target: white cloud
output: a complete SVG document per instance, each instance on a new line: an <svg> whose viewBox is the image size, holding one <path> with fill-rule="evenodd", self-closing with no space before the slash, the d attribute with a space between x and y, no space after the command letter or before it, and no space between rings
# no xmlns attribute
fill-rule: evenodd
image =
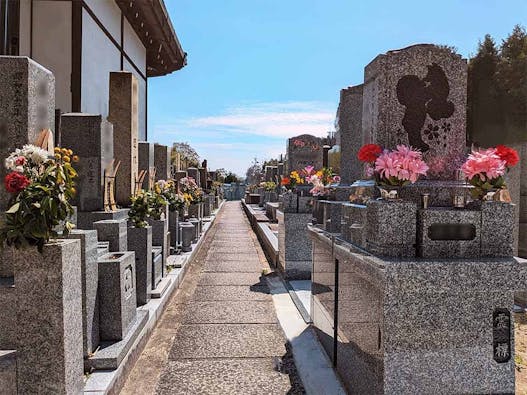
<svg viewBox="0 0 527 395"><path fill-rule="evenodd" d="M192 117L170 121L165 124L152 125L152 140L166 144L170 144L174 141L187 141L196 149L202 158L207 158L210 168L224 167L242 176L254 157L262 160L279 157L280 153L285 153L287 138L306 133L324 137L328 130L332 130L336 109L334 104L314 101L300 102L289 102L274 103L248 103L226 109L223 113L199 117Z"/></svg>
<svg viewBox="0 0 527 395"><path fill-rule="evenodd" d="M331 103L314 102L253 103L229 108L222 114L179 120L170 125L159 125L159 134L187 132L197 129L203 132L221 133L254 135L279 138L287 138L306 133L323 136L332 128L336 110Z"/></svg>

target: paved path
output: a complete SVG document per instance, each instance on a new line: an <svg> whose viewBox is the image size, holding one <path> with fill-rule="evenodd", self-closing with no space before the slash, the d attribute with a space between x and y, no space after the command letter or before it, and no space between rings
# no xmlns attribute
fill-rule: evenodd
<svg viewBox="0 0 527 395"><path fill-rule="evenodd" d="M132 371L121 393L128 394L302 394L303 390L283 333L278 323L270 294L263 273L269 271L269 266L239 202L226 202L194 261L181 289L175 294Z"/></svg>

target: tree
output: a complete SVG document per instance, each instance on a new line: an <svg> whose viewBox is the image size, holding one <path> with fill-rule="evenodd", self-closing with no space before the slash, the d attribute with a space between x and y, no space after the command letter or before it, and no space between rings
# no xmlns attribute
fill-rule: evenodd
<svg viewBox="0 0 527 395"><path fill-rule="evenodd" d="M501 107L502 97L502 93L496 78L496 72L499 60L499 52L494 40L488 33L483 40L479 42L477 55L470 60L468 67L468 88L467 123L468 140L479 145L493 145L495 137L498 131L502 127L503 121L503 111Z"/></svg>
<svg viewBox="0 0 527 395"><path fill-rule="evenodd" d="M262 169L265 170L265 167L268 166L277 166L279 162L278 159L270 159L263 162Z"/></svg>
<svg viewBox="0 0 527 395"><path fill-rule="evenodd" d="M236 183L239 181L239 177L235 174L231 172L229 172L225 178L224 181L224 183Z"/></svg>
<svg viewBox="0 0 527 395"><path fill-rule="evenodd" d="M178 154L184 168L193 167L199 167L200 159L198 154L194 148L190 146L190 144L186 142L175 142L174 141L171 156L172 165L176 163L176 159Z"/></svg>
<svg viewBox="0 0 527 395"><path fill-rule="evenodd" d="M228 173L226 169L222 168L220 168L216 170L216 177L219 182L225 182L225 179Z"/></svg>
<svg viewBox="0 0 527 395"><path fill-rule="evenodd" d="M510 35L502 42L500 57L497 70L497 79L504 92L504 106L509 140L527 140L527 64L527 34L524 28L517 24Z"/></svg>
<svg viewBox="0 0 527 395"><path fill-rule="evenodd" d="M246 183L250 185L254 185L260 183L264 178L264 176L262 172L262 167L259 163L256 157L254 159L250 167L247 169L246 174Z"/></svg>

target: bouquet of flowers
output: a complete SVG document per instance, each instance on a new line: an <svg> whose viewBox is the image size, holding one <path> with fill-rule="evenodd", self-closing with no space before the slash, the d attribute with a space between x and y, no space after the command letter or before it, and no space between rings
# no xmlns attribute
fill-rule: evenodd
<svg viewBox="0 0 527 395"><path fill-rule="evenodd" d="M305 184L305 177L301 175L298 171L295 170L290 173L289 177L282 177L281 184L286 190L293 190L296 186Z"/></svg>
<svg viewBox="0 0 527 395"><path fill-rule="evenodd" d="M6 244L18 248L29 246L37 246L41 253L44 245L52 238L59 237L55 228L64 221L64 233L68 234L74 225L67 220L74 212L73 208L69 202L76 192L74 179L78 176L71 163L80 160L71 149L55 147L54 156L50 156L48 152L36 146L28 144L10 154L5 161L5 166L9 171L4 180L5 188L12 196L10 200L10 208L6 211L5 222L0 230L0 245Z"/></svg>
<svg viewBox="0 0 527 395"><path fill-rule="evenodd" d="M183 194L177 191L177 186L174 180L160 180L155 183L154 189L157 193L163 195L169 206L169 211L174 211L182 209L185 205L185 200Z"/></svg>
<svg viewBox="0 0 527 395"><path fill-rule="evenodd" d="M328 194L330 190L331 185L340 183L340 176L334 174L333 169L324 167L320 170L315 172L313 166L308 166L303 170L306 175L306 181L314 186L309 192L314 196L323 196Z"/></svg>
<svg viewBox="0 0 527 395"><path fill-rule="evenodd" d="M422 152L403 145L398 145L395 150L382 149L379 145L373 144L366 144L358 151L358 159L366 164L367 168L366 172L368 176L375 176L378 185L386 187L395 187L404 186L417 181L420 176L425 176L429 168L422 158Z"/></svg>
<svg viewBox="0 0 527 395"><path fill-rule="evenodd" d="M470 183L474 187L471 191L473 199L484 199L491 190L498 189L496 190L506 189L506 185L503 176L509 168L515 166L519 161L519 155L514 149L499 144L497 147L484 150L473 150L466 161L461 167L461 169Z"/></svg>
<svg viewBox="0 0 527 395"><path fill-rule="evenodd" d="M186 177L179 180L181 190L187 203L188 204L201 202L203 198L203 192L201 188L196 184L195 180L191 177Z"/></svg>
<svg viewBox="0 0 527 395"><path fill-rule="evenodd" d="M266 190L264 191L270 192L275 191L276 187L276 183L271 181L269 181L261 183L261 187L262 187Z"/></svg>

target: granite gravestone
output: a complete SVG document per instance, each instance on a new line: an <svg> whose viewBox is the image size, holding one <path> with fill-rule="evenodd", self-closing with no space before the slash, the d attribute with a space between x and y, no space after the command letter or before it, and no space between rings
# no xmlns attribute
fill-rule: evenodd
<svg viewBox="0 0 527 395"><path fill-rule="evenodd" d="M338 107L336 124L338 133L340 137L340 146L341 150L340 163L340 167L341 185L348 185L364 177L363 165L358 160L357 155L359 150L364 143L362 131L362 106L363 84L340 90L340 102Z"/></svg>
<svg viewBox="0 0 527 395"><path fill-rule="evenodd" d="M323 165L323 142L321 138L314 136L305 134L288 139L288 153L288 159L287 163L289 172L296 170L301 170L308 166L312 166L316 169L320 169Z"/></svg>
<svg viewBox="0 0 527 395"><path fill-rule="evenodd" d="M78 206L80 211L96 211L104 209L104 178L105 170L113 159L113 126L100 115L77 113L69 113L61 115L61 140L64 147L72 149L81 159L76 166L79 174L78 184L78 192L72 203Z"/></svg>
<svg viewBox="0 0 527 395"><path fill-rule="evenodd" d="M460 165L466 151L466 133L467 61L449 49L430 44L419 44L399 50L394 50L378 56L365 67L363 95L362 129L364 134L365 143L376 143L387 148L394 148L398 144L409 145L422 151L425 160L430 166L429 179L444 180L451 180L455 171Z"/></svg>
<svg viewBox="0 0 527 395"><path fill-rule="evenodd" d="M158 144L154 144L154 165L156 169L156 181L161 180L167 180L171 178L171 167L170 163L171 157L171 148L167 146Z"/></svg>
<svg viewBox="0 0 527 395"><path fill-rule="evenodd" d="M150 171L155 165L154 158L154 144L147 142L139 142L138 147L138 170L147 170L147 175L143 181L142 188L148 191L149 185L149 180L151 176Z"/></svg>
<svg viewBox="0 0 527 395"><path fill-rule="evenodd" d="M113 123L114 139L114 155L116 160L121 162L120 168L117 174L116 191L116 200L119 205L124 206L129 206L130 202L130 197L133 192L135 184L135 179L138 173L138 83L136 77L130 72L110 72L109 103L109 111L108 120Z"/></svg>
<svg viewBox="0 0 527 395"><path fill-rule="evenodd" d="M197 185L200 186L200 174L199 169L191 167L190 166L187 170L188 177L189 177L193 178Z"/></svg>
<svg viewBox="0 0 527 395"><path fill-rule="evenodd" d="M41 130L46 129L54 130L55 120L55 78L51 72L27 57L0 56L0 157L2 161L0 168L0 179L3 180L7 172L3 164L3 159L7 157L9 153L26 144L35 142ZM0 211L5 211L10 197L2 184L0 191Z"/></svg>

